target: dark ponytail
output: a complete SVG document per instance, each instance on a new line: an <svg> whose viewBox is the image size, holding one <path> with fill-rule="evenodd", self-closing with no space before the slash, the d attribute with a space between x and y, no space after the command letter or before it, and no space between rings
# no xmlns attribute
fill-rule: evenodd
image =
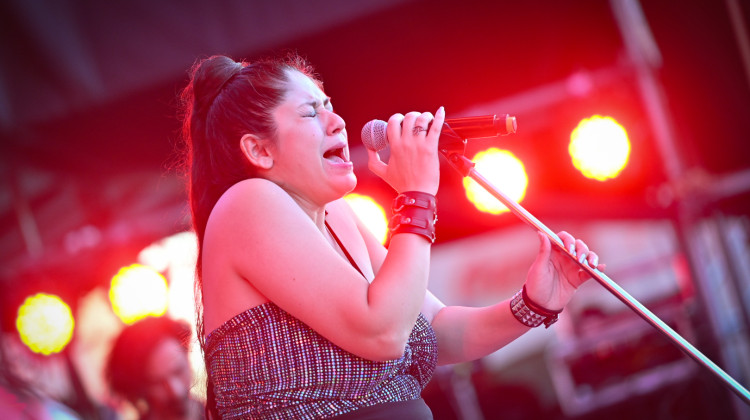
<svg viewBox="0 0 750 420"><path fill-rule="evenodd" d="M255 169L247 160L240 149L240 138L247 133L274 141L276 134L276 127L271 114L284 98L289 71L298 71L308 76L322 87L311 66L299 55L289 54L283 57L262 59L254 62L242 61L238 62L228 57L217 55L196 62L190 72L190 81L180 95L183 126L182 134L186 146L184 159L188 180L188 192L193 226L198 240L198 256L196 266L195 294L197 318L197 335L205 356L205 334L203 322L202 277L202 246L208 217L216 203L224 192L235 183L256 176ZM207 407L213 418L219 418L215 410L210 376L208 377Z"/></svg>

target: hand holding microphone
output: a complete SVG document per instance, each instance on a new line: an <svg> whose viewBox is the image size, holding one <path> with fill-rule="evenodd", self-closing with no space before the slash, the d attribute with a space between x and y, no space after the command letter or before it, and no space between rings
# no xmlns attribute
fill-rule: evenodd
<svg viewBox="0 0 750 420"><path fill-rule="evenodd" d="M368 166L370 170L389 184L399 193L406 191L420 191L435 195L439 185L439 168L438 142L440 135L440 130L444 122L445 112L442 106L434 115L428 112L423 113L411 112L405 115L399 114L393 115L387 123L381 121L377 124L380 138L388 140L383 140L382 148L376 149L366 144L369 157ZM377 151L385 147L386 141L390 146L390 157L387 164L382 161ZM363 128L363 144L366 136Z"/></svg>
<svg viewBox="0 0 750 420"><path fill-rule="evenodd" d="M445 118L441 133L446 133L451 136L457 136L461 139L465 139L488 138L515 133L517 128L516 118L507 114L502 115L492 115L473 117L467 117L448 119ZM387 123L380 120L371 120L363 127L361 135L362 141L368 149L378 151L384 149L389 143L389 138L387 134Z"/></svg>

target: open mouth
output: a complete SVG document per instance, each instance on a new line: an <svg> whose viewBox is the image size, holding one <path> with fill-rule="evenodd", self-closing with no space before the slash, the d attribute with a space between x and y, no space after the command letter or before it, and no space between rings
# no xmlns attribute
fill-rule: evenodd
<svg viewBox="0 0 750 420"><path fill-rule="evenodd" d="M344 146L339 147L335 147L326 151L323 156L326 159L335 162L349 162L348 149Z"/></svg>

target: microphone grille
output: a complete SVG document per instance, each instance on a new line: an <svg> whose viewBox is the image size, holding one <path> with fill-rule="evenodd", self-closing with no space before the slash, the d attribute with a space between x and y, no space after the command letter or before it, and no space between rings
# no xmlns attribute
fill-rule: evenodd
<svg viewBox="0 0 750 420"><path fill-rule="evenodd" d="M376 151L384 149L387 145L387 139L386 132L387 122L380 120L371 120L364 125L361 134L361 139L364 146L371 150Z"/></svg>

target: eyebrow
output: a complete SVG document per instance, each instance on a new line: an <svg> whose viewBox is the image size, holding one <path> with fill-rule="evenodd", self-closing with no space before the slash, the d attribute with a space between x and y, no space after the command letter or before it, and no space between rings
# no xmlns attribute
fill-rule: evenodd
<svg viewBox="0 0 750 420"><path fill-rule="evenodd" d="M316 108L320 105L320 101L313 99L315 100L308 101L301 104L300 107L306 106L310 106L314 108ZM325 107L331 104L331 99L330 97L326 97L323 102L323 106Z"/></svg>

